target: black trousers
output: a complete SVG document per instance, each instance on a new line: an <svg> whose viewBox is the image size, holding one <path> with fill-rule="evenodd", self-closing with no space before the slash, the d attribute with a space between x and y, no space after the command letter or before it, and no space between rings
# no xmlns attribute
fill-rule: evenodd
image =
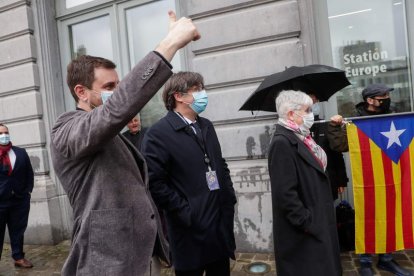
<svg viewBox="0 0 414 276"><path fill-rule="evenodd" d="M10 200L0 201L0 258L1 260L1 255L3 247L5 232L6 225L7 225L9 233L12 252L12 259L17 260L24 258L23 246L24 240L24 233L27 227L30 207L30 195L25 196L27 197L22 198L18 198L13 196Z"/></svg>
<svg viewBox="0 0 414 276"><path fill-rule="evenodd" d="M175 271L175 275L178 276L203 276L203 273L206 272L205 276L229 276L230 274L230 262L228 257L227 259L218 261L211 263L208 264L202 267L195 270L182 271L176 270Z"/></svg>

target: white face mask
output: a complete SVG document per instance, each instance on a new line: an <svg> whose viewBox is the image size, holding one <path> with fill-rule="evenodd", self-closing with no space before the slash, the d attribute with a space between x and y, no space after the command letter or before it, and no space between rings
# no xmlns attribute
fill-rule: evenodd
<svg viewBox="0 0 414 276"><path fill-rule="evenodd" d="M307 115L302 115L298 114L295 112L296 115L302 117L303 123L299 127L300 130L303 135L308 136L310 133L310 129L312 126L314 122L314 116L312 112L305 114Z"/></svg>
<svg viewBox="0 0 414 276"><path fill-rule="evenodd" d="M10 142L10 135L8 134L0 134L0 145L8 145Z"/></svg>
<svg viewBox="0 0 414 276"><path fill-rule="evenodd" d="M304 121L302 126L306 129L309 130L312 126L314 123L314 114L312 113L307 113L307 114L302 116L303 121Z"/></svg>

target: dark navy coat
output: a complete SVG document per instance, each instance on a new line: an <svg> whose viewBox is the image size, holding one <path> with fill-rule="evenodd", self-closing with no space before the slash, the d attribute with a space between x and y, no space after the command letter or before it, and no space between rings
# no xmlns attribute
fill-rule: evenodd
<svg viewBox="0 0 414 276"><path fill-rule="evenodd" d="M0 172L0 200L6 200L12 197L13 193L17 197L23 198L23 197L27 196L32 192L34 183L34 176L33 171L29 157L25 149L13 146L11 146L16 156L16 160L11 175L9 176Z"/></svg>
<svg viewBox="0 0 414 276"><path fill-rule="evenodd" d="M300 275L319 276L323 275L336 276L342 274L341 267L339 245L331 189L328 177L319 163L314 156L301 140L291 131L277 124L275 133L270 146L269 157L269 170L271 185L273 212L273 233L277 275L284 276L295 276Z"/></svg>
<svg viewBox="0 0 414 276"><path fill-rule="evenodd" d="M204 161L204 154L191 127L174 112L170 111L165 117L160 120L148 130L144 138L142 149L148 164L151 193L157 205L164 210L167 221L168 234L174 267L178 270L192 270L212 262L230 257L234 258L235 243L233 229L235 194L227 165L222 157L221 148L214 127L210 121L198 116L197 121L200 125L206 150L211 162L212 170L216 171L220 186L219 190L209 191L206 180L206 174L208 167Z"/></svg>

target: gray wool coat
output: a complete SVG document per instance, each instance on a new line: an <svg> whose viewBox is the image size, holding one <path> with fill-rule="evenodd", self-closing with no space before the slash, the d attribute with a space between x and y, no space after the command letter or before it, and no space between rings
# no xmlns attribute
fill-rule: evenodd
<svg viewBox="0 0 414 276"><path fill-rule="evenodd" d="M87 275L136 276L147 275L153 253L166 261L168 254L167 244L162 233L160 219L154 203L149 193L147 167L145 160L132 144L119 133L129 120L133 118L169 78L172 73L168 64L157 53L151 52L120 82L118 87L104 105L98 107L89 112L78 110L65 113L58 118L51 133L51 152L54 169L62 184L73 208L74 223L71 249L62 271L62 276Z"/></svg>

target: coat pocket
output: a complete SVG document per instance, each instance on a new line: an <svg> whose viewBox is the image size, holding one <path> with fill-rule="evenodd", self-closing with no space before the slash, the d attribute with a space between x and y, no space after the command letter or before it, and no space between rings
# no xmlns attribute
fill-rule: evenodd
<svg viewBox="0 0 414 276"><path fill-rule="evenodd" d="M91 254L91 261L93 264L93 270L98 271L107 270L113 268L119 269L119 267L130 267L130 256L132 256L133 242L132 209L105 209L103 210L92 210L90 218L90 230L89 239Z"/></svg>

